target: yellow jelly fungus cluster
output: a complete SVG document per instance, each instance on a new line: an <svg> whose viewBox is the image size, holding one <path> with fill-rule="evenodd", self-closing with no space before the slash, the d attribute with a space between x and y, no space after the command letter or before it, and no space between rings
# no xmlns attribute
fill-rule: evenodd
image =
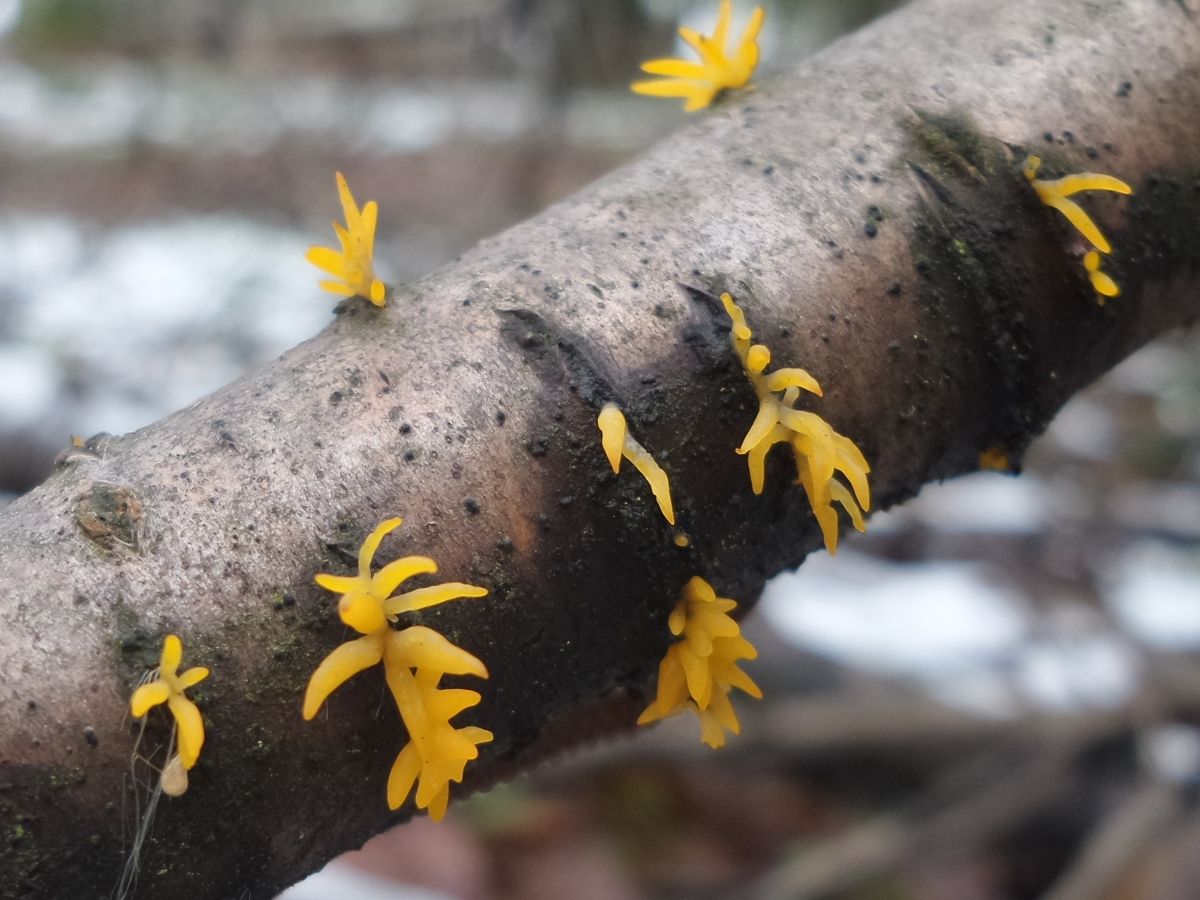
<svg viewBox="0 0 1200 900"><path fill-rule="evenodd" d="M597 423L602 435L602 445L614 472L619 473L622 456L629 460L649 484L665 519L674 526L675 521L668 476L651 454L647 451L629 434L625 417L616 404L609 402L604 405L598 417Z"/></svg>
<svg viewBox="0 0 1200 900"><path fill-rule="evenodd" d="M762 344L751 344L752 334L743 312L727 292L720 297L733 323L731 335L732 346L759 398L759 412L736 453L747 456L752 489L755 494L762 493L765 477L765 458L776 443L788 443L794 451L798 483L803 486L822 532L828 553L836 553L838 538L838 516L832 504L836 501L844 508L858 532L866 531L862 512L870 508L867 461L853 441L838 433L819 415L793 408L802 389L821 397L821 386L807 371L797 368L782 368L766 374L771 358L770 350ZM833 476L839 471L849 483L854 493Z"/></svg>
<svg viewBox="0 0 1200 900"><path fill-rule="evenodd" d="M763 693L749 676L737 666L737 661L757 658L757 651L741 634L737 622L728 614L738 606L735 600L718 597L710 584L701 577L693 577L684 587L681 598L669 616L668 625L672 634L683 639L672 644L660 664L656 698L639 717L638 724L643 725L690 710L696 713L701 723L701 741L716 749L725 745L725 730L740 734L740 725L729 698L730 691L735 687L760 700Z"/></svg>
<svg viewBox="0 0 1200 900"><path fill-rule="evenodd" d="M396 630L390 626L399 615L458 599L484 597L488 590L463 583L445 583L394 594L401 583L416 575L437 573L435 560L417 555L391 561L372 576L371 562L383 538L403 522L399 517L382 522L365 540L359 552L359 570L356 576L317 574L316 584L341 595L337 609L343 622L363 635L338 647L322 661L310 678L303 702L303 718L311 721L331 692L359 672L383 661L386 681L410 737L393 765L387 784L387 799L391 810L403 804L416 783L416 805L438 821L444 816L449 799L449 784L461 782L467 762L478 757L477 745L493 740L492 732L473 726L454 728L449 720L464 710L480 703L481 695L473 690L438 688L443 674L489 677L484 663L431 628L416 625Z"/></svg>
<svg viewBox="0 0 1200 900"><path fill-rule="evenodd" d="M1096 224L1080 206L1068 198L1075 193L1088 190L1099 190L1128 195L1132 193L1131 187L1122 180L1108 175L1086 172L1070 175L1054 180L1045 180L1035 177L1042 162L1039 157L1030 154L1023 163L1022 170L1043 204L1059 211L1096 250L1085 253L1083 263L1094 289L1103 297L1119 296L1119 288L1112 278L1100 270L1100 254L1112 253L1111 246Z"/></svg>
<svg viewBox="0 0 1200 900"><path fill-rule="evenodd" d="M166 703L175 721L178 739L178 758L184 770L190 769L197 763L205 738L203 721L197 705L183 693L209 676L209 669L205 667L193 667L178 675L178 669L182 659L182 644L180 638L172 633L165 638L158 668L152 680L137 687L130 700L130 713L135 718L143 718L153 706ZM168 762L168 770L173 770L174 762L174 758ZM183 782L183 790L186 790L186 777ZM184 791L167 791L174 794Z"/></svg>
<svg viewBox="0 0 1200 900"><path fill-rule="evenodd" d="M382 308L386 302L386 287L382 281L375 277L373 267L373 249L378 212L377 203L369 200L360 212L341 172L336 172L338 191L346 221L345 227L334 221L332 225L341 246L340 250L327 247L310 247L305 256L306 260L335 279L320 282L320 288L344 297L359 296Z"/></svg>
<svg viewBox="0 0 1200 900"><path fill-rule="evenodd" d="M760 59L757 38L766 14L762 7L756 7L744 32L731 53L727 49L732 12L731 0L722 0L717 25L711 38L704 36L687 27L678 28L679 35L700 57L700 62L671 58L653 59L642 64L641 69L648 74L665 77L632 82L631 89L636 93L651 96L681 98L685 100L684 111L691 112L708 107L722 91L746 87Z"/></svg>

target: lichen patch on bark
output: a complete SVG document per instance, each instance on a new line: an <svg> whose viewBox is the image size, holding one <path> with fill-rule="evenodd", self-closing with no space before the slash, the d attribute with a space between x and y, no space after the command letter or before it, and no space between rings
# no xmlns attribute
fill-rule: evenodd
<svg viewBox="0 0 1200 900"><path fill-rule="evenodd" d="M130 486L103 482L93 482L76 499L73 511L75 521L86 536L102 548L110 551L122 548L136 553L140 552L144 521L144 511L142 501Z"/></svg>

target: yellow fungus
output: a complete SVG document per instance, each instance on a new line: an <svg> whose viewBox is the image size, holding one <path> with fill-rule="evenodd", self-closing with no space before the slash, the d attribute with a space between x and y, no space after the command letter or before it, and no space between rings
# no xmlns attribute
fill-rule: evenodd
<svg viewBox="0 0 1200 900"><path fill-rule="evenodd" d="M629 460L642 475L650 486L665 519L674 526L675 520L668 476L651 454L647 451L629 434L625 417L615 403L609 402L604 405L597 419L597 423L602 435L602 445L614 472L618 474L622 457Z"/></svg>
<svg viewBox="0 0 1200 900"><path fill-rule="evenodd" d="M455 581L394 594L402 582L418 574L436 574L438 566L429 557L411 556L395 560L371 575L371 562L383 538L403 522L399 517L383 521L365 540L360 550L358 576L316 575L318 585L341 595L338 606L341 619L363 636L336 647L318 666L310 678L303 702L303 717L310 721L333 691L358 672L382 662L388 686L411 739L398 756L386 786L389 808L399 808L417 783L416 805L429 811L431 817L440 821L448 803L450 782L461 782L466 763L478 757L477 745L492 740L491 732L474 726L452 727L449 719L482 700L478 691L438 688L442 674L489 677L484 663L431 628L416 625L394 630L390 623L403 614L453 600L486 596L487 589Z"/></svg>
<svg viewBox="0 0 1200 900"><path fill-rule="evenodd" d="M182 644L178 636L169 633L165 638L157 672L153 680L139 686L130 698L130 712L134 718L143 718L152 707L165 702L175 721L178 736L179 758L185 770L192 768L198 759L205 739L203 720L197 706L183 693L209 676L209 669L205 667L193 667L178 675L178 669L182 659Z"/></svg>
<svg viewBox="0 0 1200 900"><path fill-rule="evenodd" d="M718 597L710 584L698 576L689 580L668 619L669 630L680 640L672 644L660 664L656 697L638 719L638 724L643 725L690 710L701 720L701 740L715 749L725 744L725 732L740 733L740 725L729 698L730 691L735 687L760 700L762 692L749 676L737 666L738 661L757 658L757 651L741 634L737 622L728 615L737 605L736 601Z"/></svg>
<svg viewBox="0 0 1200 900"><path fill-rule="evenodd" d="M1111 246L1094 222L1080 206L1067 198L1076 193L1087 190L1100 190L1129 195L1133 191L1128 184L1112 176L1088 172L1070 175L1054 180L1044 180L1035 178L1041 163L1040 157L1029 155L1023 164L1022 170L1042 203L1061 212L1086 240L1102 253L1111 253Z"/></svg>
<svg viewBox="0 0 1200 900"><path fill-rule="evenodd" d="M981 470L1006 472L1011 470L1011 463L1008 454L998 447L993 446L987 448L980 453L978 463Z"/></svg>
<svg viewBox="0 0 1200 900"><path fill-rule="evenodd" d="M187 791L189 783L187 772L179 755L175 754L171 756L161 773L160 782L163 793L172 797L182 796Z"/></svg>
<svg viewBox="0 0 1200 900"><path fill-rule="evenodd" d="M344 227L335 221L333 228L341 246L340 250L327 247L310 247L305 255L307 261L334 278L320 282L322 289L340 296L359 296L382 308L386 302L386 285L374 275L373 264L374 242L378 211L375 201L368 201L360 212L341 172L336 172L336 183L346 222Z"/></svg>
<svg viewBox="0 0 1200 900"><path fill-rule="evenodd" d="M736 453L746 455L753 493L762 494L765 478L765 460L772 447L780 442L792 446L797 472L797 481L805 490L821 530L828 553L836 553L838 538L838 518L833 502L843 507L857 531L866 531L862 511L870 508L867 461L853 441L834 431L824 419L814 413L793 408L802 391L822 397L821 386L811 374L800 368L785 368L765 373L771 354L763 344L750 344L753 334L746 321L744 312L727 292L720 298L733 323L732 346L759 399L759 411ZM834 478L839 472L849 484L850 489Z"/></svg>
<svg viewBox="0 0 1200 900"><path fill-rule="evenodd" d="M478 757L478 745L493 740L492 732L473 726L454 728L448 721L457 714L478 704L481 698L479 692L463 689L440 689L437 685L443 673L428 667L418 667L415 672L406 666L393 666L385 670L388 685L413 739L401 751L394 763L387 782L388 807L395 809L402 804L416 785L416 805L427 809L434 821L441 821L448 803L450 782L461 783L467 763Z"/></svg>
<svg viewBox="0 0 1200 900"><path fill-rule="evenodd" d="M654 59L643 63L640 68L647 74L663 77L632 82L631 89L636 93L651 96L685 99L684 111L692 112L709 106L717 96L726 90L744 88L748 83L760 59L757 41L765 16L763 7L756 7L745 30L732 51L728 50L732 5L731 0L721 0L717 24L712 37L702 35L687 27L678 28L679 35L699 55L699 62L673 58Z"/></svg>
<svg viewBox="0 0 1200 900"><path fill-rule="evenodd" d="M1119 295L1120 291L1119 287L1111 277L1100 270L1100 254L1094 251L1088 251L1083 258L1083 263L1095 291L1103 297L1115 297ZM1104 300L1099 300L1102 305Z"/></svg>
<svg viewBox="0 0 1200 900"><path fill-rule="evenodd" d="M1094 290L1103 298L1119 296L1120 288L1111 277L1100 270L1100 253L1111 253L1111 245L1085 211L1067 197L1084 190L1100 190L1129 195L1132 191L1131 187L1123 181L1112 176L1087 172L1070 175L1054 180L1043 180L1035 178L1041 162L1037 156L1030 155L1021 168L1043 204L1060 211L1079 232L1095 249L1084 254L1083 262Z"/></svg>
<svg viewBox="0 0 1200 900"><path fill-rule="evenodd" d="M673 542L676 547L683 549L690 546L690 539L684 532L677 532L673 537Z"/></svg>
<svg viewBox="0 0 1200 900"><path fill-rule="evenodd" d="M755 344L749 348L746 355L745 362L747 369L755 374L761 373L770 362L771 358L770 351L765 345Z"/></svg>

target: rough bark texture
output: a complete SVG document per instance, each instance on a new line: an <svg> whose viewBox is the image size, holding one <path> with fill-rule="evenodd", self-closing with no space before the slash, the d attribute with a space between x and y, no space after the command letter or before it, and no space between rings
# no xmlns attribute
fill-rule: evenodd
<svg viewBox="0 0 1200 900"><path fill-rule="evenodd" d="M298 700L312 667L346 636L313 573L346 570L362 536L387 515L407 518L382 554L428 553L447 577L488 586L488 599L447 605L421 617L488 662L484 704L458 718L492 728L497 739L467 771L476 788L524 768L555 748L631 726L668 639L666 616L686 578L702 573L726 595L752 602L767 576L799 563L820 541L802 491L789 485L784 451L771 461L765 494L754 497L737 447L756 410L753 394L728 348L728 324L713 295L731 289L780 365L804 365L826 388L813 408L858 442L872 463L876 509L909 497L925 482L972 470L987 446L1019 454L1069 396L1145 341L1198 315L1200 261L1200 26L1182 3L1162 1L921 0L711 113L626 168L398 293L382 313L351 300L326 330L272 364L153 426L69 453L51 479L0 514L0 671L0 858L4 896L47 898L106 896L122 867L122 782L134 741L125 706L134 681L155 662L164 631L183 635L187 664L207 663L214 673L197 691L210 736L186 797L162 803L143 857L140 893L184 899L267 896L401 818L385 808L385 775L405 737L375 669L350 681L312 724L300 721ZM1117 249L1107 268L1124 288L1121 298L1097 307L1066 223L1037 201L1017 168L1027 149L1042 154L1047 176L1086 169L1115 173L1135 186L1134 198L1087 198ZM608 472L594 422L601 402L619 401L637 438L666 464L690 549L678 549L638 477Z"/></svg>

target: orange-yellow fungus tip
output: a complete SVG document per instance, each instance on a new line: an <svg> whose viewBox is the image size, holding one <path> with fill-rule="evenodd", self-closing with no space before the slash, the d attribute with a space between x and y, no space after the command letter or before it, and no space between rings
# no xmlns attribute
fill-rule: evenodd
<svg viewBox="0 0 1200 900"><path fill-rule="evenodd" d="M627 424L624 416L615 403L609 402L604 405L597 419L597 423L602 435L602 445L614 473L618 473L625 443L627 431Z"/></svg>
<svg viewBox="0 0 1200 900"><path fill-rule="evenodd" d="M769 350L764 344L755 344L748 349L746 360L746 365L747 369L755 374L761 373L771 361L771 355Z"/></svg>
<svg viewBox="0 0 1200 900"><path fill-rule="evenodd" d="M987 448L979 454L979 469L987 471L993 471L1006 472L1011 470L1011 462L1008 454L998 447L993 446Z"/></svg>
<svg viewBox="0 0 1200 900"><path fill-rule="evenodd" d="M624 415L614 402L604 404L596 422L601 432L603 449L615 473L619 473L622 458L629 460L648 483L664 517L673 526L675 519L668 476L651 454L629 433Z"/></svg>
<svg viewBox="0 0 1200 900"><path fill-rule="evenodd" d="M1117 297L1120 293L1119 285L1108 275L1100 270L1100 254L1095 251L1089 251L1084 255L1083 262L1094 290L1103 297Z"/></svg>
<svg viewBox="0 0 1200 900"><path fill-rule="evenodd" d="M657 78L636 81L631 84L632 91L643 95L684 99L685 112L692 112L709 106L723 91L747 87L759 60L758 36L766 14L761 6L755 8L745 29L734 47L729 48L729 31L732 15L732 0L721 0L716 28L711 36L704 36L685 26L678 29L679 36L698 54L699 61L670 58L654 59L641 64L642 71Z"/></svg>

